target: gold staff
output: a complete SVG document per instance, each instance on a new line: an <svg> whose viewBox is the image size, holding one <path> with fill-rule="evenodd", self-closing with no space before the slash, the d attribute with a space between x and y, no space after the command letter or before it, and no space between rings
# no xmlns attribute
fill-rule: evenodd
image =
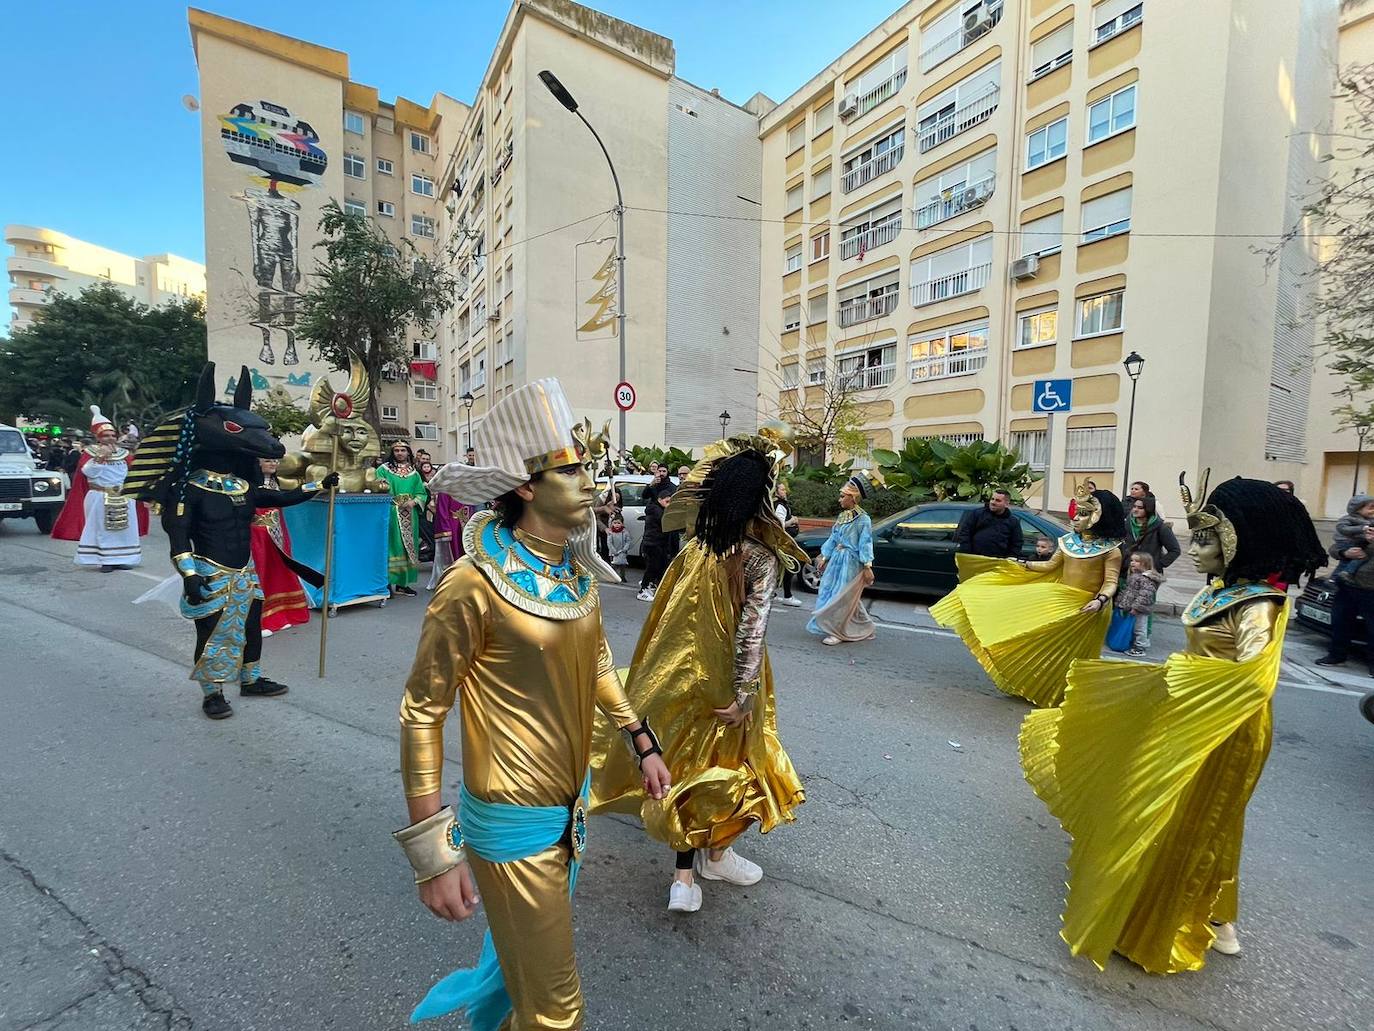
<svg viewBox="0 0 1374 1031"><path fill-rule="evenodd" d="M329 489L324 568L324 583L322 593L320 647L319 651L318 678L325 677L326 656L334 541L335 505L337 490L337 482ZM334 472L338 463L339 436L336 431L333 437L330 473Z"/></svg>

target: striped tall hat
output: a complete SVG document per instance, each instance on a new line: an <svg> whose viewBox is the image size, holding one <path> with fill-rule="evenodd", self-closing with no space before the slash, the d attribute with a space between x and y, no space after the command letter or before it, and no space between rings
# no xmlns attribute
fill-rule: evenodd
<svg viewBox="0 0 1374 1031"><path fill-rule="evenodd" d="M477 464L471 466L453 461L442 467L428 484L431 491L445 492L464 504L484 504L524 483L540 471L582 462L574 432L575 418L559 380L547 377L527 384L496 403L474 432L472 442Z"/></svg>

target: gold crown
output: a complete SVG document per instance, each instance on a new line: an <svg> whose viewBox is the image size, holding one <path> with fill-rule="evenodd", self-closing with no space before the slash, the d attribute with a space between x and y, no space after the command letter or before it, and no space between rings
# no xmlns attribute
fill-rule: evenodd
<svg viewBox="0 0 1374 1031"><path fill-rule="evenodd" d="M1199 499L1205 499L1210 473L1210 468L1202 472L1196 500L1186 481L1186 472L1180 472L1179 478L1180 496L1183 503L1189 527L1194 534L1216 534L1221 544L1225 564L1229 566L1237 553L1238 536L1233 524L1216 506L1203 504Z"/></svg>

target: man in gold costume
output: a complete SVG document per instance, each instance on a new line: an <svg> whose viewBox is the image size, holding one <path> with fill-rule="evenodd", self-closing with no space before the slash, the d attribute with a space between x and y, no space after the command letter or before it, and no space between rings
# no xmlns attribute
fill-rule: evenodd
<svg viewBox="0 0 1374 1031"><path fill-rule="evenodd" d="M1182 615L1187 646L1160 666L1109 660L1075 661L1061 707L1030 713L1023 725L1019 744L1026 778L1073 840L1061 938L1101 968L1114 950L1153 974L1201 969L1209 949L1237 955L1238 882L1245 810L1268 756L1272 735L1271 700L1277 684L1287 613L1287 595L1266 582L1277 573L1285 584L1308 574L1326 561L1310 518L1299 501L1268 482L1236 478L1219 485L1202 507L1184 490L1195 565L1209 580Z"/></svg>
<svg viewBox="0 0 1374 1031"><path fill-rule="evenodd" d="M793 810L805 799L802 785L777 736L773 680L764 643L772 599L784 566L795 569L807 559L777 519L772 503L776 470L786 452L786 428L779 424L713 444L683 482L664 516L664 530L691 529L692 535L666 572L636 648L627 689L635 709L651 717L662 732L673 781L665 799L647 798L631 760L602 725L594 750L593 807L639 814L650 834L677 851L676 873L670 888L668 910L694 913L703 901L696 877L748 886L762 879L762 869L733 851L732 844L753 822L764 832L793 819Z"/></svg>
<svg viewBox="0 0 1374 1031"><path fill-rule="evenodd" d="M511 393L489 412L475 436L484 465L449 463L430 485L470 505L498 497L498 510L477 515L464 528L465 556L447 570L429 606L400 711L402 773L412 825L396 834L413 865L422 902L440 919L466 920L484 898L490 927L477 968L453 972L430 991L412 1020L464 1010L475 1031L584 1028L584 1007L573 947L571 895L586 842L586 803L594 709L599 708L631 740L645 792L661 798L671 782L655 737L628 705L602 629L596 578L619 580L595 553L594 484L585 462L596 460L605 443L587 427L574 430L572 414L558 381L545 378ZM442 800L443 724L456 703L462 716L462 778L457 813Z"/></svg>

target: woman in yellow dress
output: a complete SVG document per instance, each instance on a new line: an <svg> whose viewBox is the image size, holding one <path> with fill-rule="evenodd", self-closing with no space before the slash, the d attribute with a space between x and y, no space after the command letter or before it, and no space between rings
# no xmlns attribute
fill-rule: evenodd
<svg viewBox="0 0 1374 1031"><path fill-rule="evenodd" d="M1120 543L1125 534L1124 508L1111 491L1078 489L1072 531L1059 539L1056 553L1046 561L1019 562L964 554L956 555L961 582L957 589L929 610L938 623L956 631L999 689L1041 707L1054 707L1062 700L1068 668L1074 660L1098 657L1111 619L1111 600L1116 592L1121 566Z"/></svg>
<svg viewBox="0 0 1374 1031"><path fill-rule="evenodd" d="M1291 583L1326 562L1310 518L1299 501L1266 481L1235 478L1217 487L1204 507L1196 507L1185 487L1184 500L1193 537L1188 553L1209 582L1183 613L1187 649L1158 666L1115 660L1076 661L1061 708L1029 714L1020 735L1024 776L1072 838L1062 936L1074 955L1085 955L1101 969L1114 950L1152 974L1201 969L1209 949L1237 955L1238 879L1245 809L1267 759L1272 737L1271 700L1276 687L1287 615L1286 595L1265 581L1274 574Z"/></svg>

